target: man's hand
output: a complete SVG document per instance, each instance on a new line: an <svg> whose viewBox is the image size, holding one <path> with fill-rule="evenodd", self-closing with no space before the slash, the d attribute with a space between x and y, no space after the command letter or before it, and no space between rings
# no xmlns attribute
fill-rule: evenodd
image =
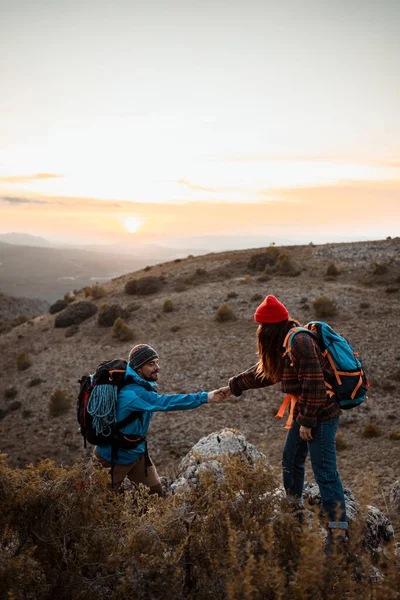
<svg viewBox="0 0 400 600"><path fill-rule="evenodd" d="M232 394L229 386L219 388L217 391L224 396L224 399L228 399Z"/></svg>
<svg viewBox="0 0 400 600"><path fill-rule="evenodd" d="M208 393L208 403L219 403L223 402L226 398L226 394L222 391L225 388L220 388L222 389L212 391Z"/></svg>
<svg viewBox="0 0 400 600"><path fill-rule="evenodd" d="M313 439L311 434L312 428L307 427L303 426L300 426L300 428L299 432L300 436L303 441L312 441L312 439Z"/></svg>

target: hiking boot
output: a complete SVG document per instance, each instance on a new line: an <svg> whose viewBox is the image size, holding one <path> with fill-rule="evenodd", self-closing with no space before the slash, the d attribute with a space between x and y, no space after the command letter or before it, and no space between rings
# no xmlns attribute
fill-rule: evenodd
<svg viewBox="0 0 400 600"><path fill-rule="evenodd" d="M345 552L347 552L349 548L349 543L348 530L344 529L334 528L336 529L328 529L328 533L324 541L325 546L323 551L328 554L332 551L334 547L339 548Z"/></svg>

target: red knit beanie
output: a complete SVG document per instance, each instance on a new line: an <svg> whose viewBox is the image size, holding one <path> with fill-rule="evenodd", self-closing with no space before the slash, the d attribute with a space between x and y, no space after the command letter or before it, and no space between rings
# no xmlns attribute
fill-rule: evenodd
<svg viewBox="0 0 400 600"><path fill-rule="evenodd" d="M288 319L289 314L286 308L282 303L277 300L275 296L269 294L265 299L258 307L255 312L254 316L254 320L258 323L276 323L284 321Z"/></svg>

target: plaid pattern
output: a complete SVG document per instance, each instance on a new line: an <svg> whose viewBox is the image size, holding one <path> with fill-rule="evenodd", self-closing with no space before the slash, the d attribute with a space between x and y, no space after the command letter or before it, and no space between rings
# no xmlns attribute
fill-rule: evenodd
<svg viewBox="0 0 400 600"><path fill-rule="evenodd" d="M334 376L328 360L323 357L315 340L308 333L300 332L294 336L291 351L292 359L286 355L281 380L281 388L284 393L299 397L294 409L293 417L299 424L308 427L314 427L319 423L337 417L341 412L339 404L334 397L329 398L326 393L325 380L330 383ZM256 375L256 364L248 370L230 379L229 384L232 394L239 397L244 390L266 387L275 383L267 378L261 378Z"/></svg>

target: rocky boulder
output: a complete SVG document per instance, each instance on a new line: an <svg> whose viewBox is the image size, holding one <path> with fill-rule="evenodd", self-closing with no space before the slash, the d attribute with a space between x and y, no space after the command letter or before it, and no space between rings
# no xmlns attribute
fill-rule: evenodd
<svg viewBox="0 0 400 600"><path fill-rule="evenodd" d="M224 461L228 457L239 457L243 460L248 462L251 466L255 466L259 460L268 465L266 457L256 449L256 447L247 441L244 435L239 431L225 428L200 439L183 459L180 464L178 471L178 479L170 486L173 493L187 489L191 486L197 487L199 480L201 474L206 471L210 471L214 473L218 480L222 480L224 472Z"/></svg>

